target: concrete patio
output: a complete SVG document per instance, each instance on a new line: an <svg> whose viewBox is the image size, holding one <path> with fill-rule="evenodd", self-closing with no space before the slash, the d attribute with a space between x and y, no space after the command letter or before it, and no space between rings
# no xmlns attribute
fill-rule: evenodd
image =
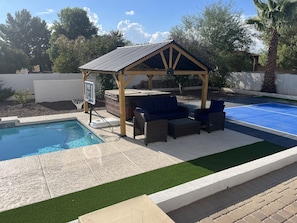
<svg viewBox="0 0 297 223"><path fill-rule="evenodd" d="M200 134L181 137L174 139L168 135L168 143L160 142L152 143L145 146L141 137L133 139L132 127L131 123L127 123L127 137L119 137L119 127L106 128L102 129L90 129L95 133L105 140L105 143L73 149L50 153L42 155L15 159L0 162L0 211L4 211L10 209L37 202L84 189L145 172L200 157L219 152L260 141L260 139L227 129L224 131L217 131L210 134L202 130ZM19 119L21 123L29 123L41 121L60 120L71 118L76 118L84 124L87 125L89 121L89 115L81 112L68 114L23 118ZM100 114L106 117L112 116L103 110Z"/></svg>
<svg viewBox="0 0 297 223"><path fill-rule="evenodd" d="M133 139L133 132L132 123L127 122L127 137L120 137L120 128L116 127L90 130L104 139L105 143L96 145L46 154L38 156L15 159L0 162L0 212L77 191L148 171L219 152L265 140L288 147L293 147L297 145L296 137L241 125L227 121L225 131L217 131L210 134L202 130L200 134L181 137L176 139L168 136L168 143L156 142L145 146L141 137ZM237 220L232 219L231 211L236 209L245 210L245 204L259 208L257 205L253 206L250 200L262 197L265 201L262 208L270 204L266 198L270 197L272 191L279 191L279 197L284 197L283 193L289 192L289 195L296 195L296 165L292 164L284 169L280 169L281 173L288 172L284 177L280 177L279 172L271 172L268 178L275 180L263 182L262 178L256 179L263 183L263 187L247 186L243 184L235 187L237 196L232 196L232 190L228 190L205 197L189 205L168 213L176 222L196 222L200 220L204 222L234 222L240 220L247 222L258 222L252 220L255 215L256 211L247 213L241 217L237 214ZM76 118L87 126L90 115L79 112L67 114L24 118L19 119L21 123L27 123L43 121L60 120ZM293 219L297 214L296 199L290 199L282 209L278 209L275 213L287 213L281 210L290 208L292 215L287 215L287 219ZM105 111L100 111L100 115L107 117L113 116ZM273 222L284 222L279 219L275 217ZM208 201L215 201L216 205L209 205ZM248 185L260 185L256 183L248 182ZM256 219L261 221L260 213ZM279 190L279 185L286 187ZM269 216L263 219L273 219ZM288 191L288 184L292 185ZM286 214L280 216L284 218Z"/></svg>

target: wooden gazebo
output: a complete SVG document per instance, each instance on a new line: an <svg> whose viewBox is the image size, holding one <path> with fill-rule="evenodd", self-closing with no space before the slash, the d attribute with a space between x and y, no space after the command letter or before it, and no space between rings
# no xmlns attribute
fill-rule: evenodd
<svg viewBox="0 0 297 223"><path fill-rule="evenodd" d="M104 75L113 75L119 90L120 120L120 134L125 137L126 133L126 128L125 93L125 89L131 80L137 75L147 75L149 82L149 89L151 89L153 76L160 75L197 75L202 79L201 107L205 109L207 97L209 73L210 69L208 66L188 52L173 40L169 41L154 44L138 45L134 46L120 47L104 55L81 66L83 81L86 81L88 76L92 73L96 73ZM85 101L84 107L84 111L88 113L88 105Z"/></svg>

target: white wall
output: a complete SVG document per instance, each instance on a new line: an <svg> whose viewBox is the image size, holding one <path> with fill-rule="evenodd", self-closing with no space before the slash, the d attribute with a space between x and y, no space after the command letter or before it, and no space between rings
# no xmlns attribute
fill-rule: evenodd
<svg viewBox="0 0 297 223"><path fill-rule="evenodd" d="M27 89L34 94L34 86L33 81L36 80L59 80L78 79L82 80L82 76L81 73L62 73L64 74L58 73L32 73L28 74L0 74L0 79L2 82L4 88L11 88L15 91Z"/></svg>
<svg viewBox="0 0 297 223"><path fill-rule="evenodd" d="M232 85L231 87L237 89L255 91L261 91L261 87L263 82L264 77L264 73L244 72L233 72L230 77L229 80ZM277 93L287 95L297 95L297 75L289 74L276 74L276 78L275 82L277 86Z"/></svg>
<svg viewBox="0 0 297 223"><path fill-rule="evenodd" d="M75 99L83 99L83 83L82 79L78 80L79 79L75 80L71 79L72 80L34 80L34 84L35 100L36 103L43 102L48 102L63 101Z"/></svg>
<svg viewBox="0 0 297 223"><path fill-rule="evenodd" d="M249 90L260 91L261 89L262 83L264 78L264 74L262 73L243 72L234 72L230 75L229 79L232 88L240 89L245 90Z"/></svg>
<svg viewBox="0 0 297 223"><path fill-rule="evenodd" d="M14 91L28 89L35 97L36 102L45 102L69 100L79 98L83 98L82 89L82 78L80 73L69 73L65 74L53 73L47 73L43 74L37 73L39 74L0 74L0 79L5 88L12 88ZM242 72L233 72L228 80L233 84L232 88L253 91L260 91L264 77L264 73ZM277 93L281 94L297 96L297 75L287 74L276 74ZM146 75L138 75L129 84L126 88L131 88L135 85L139 84L142 80L147 80ZM157 75L154 79L160 79Z"/></svg>

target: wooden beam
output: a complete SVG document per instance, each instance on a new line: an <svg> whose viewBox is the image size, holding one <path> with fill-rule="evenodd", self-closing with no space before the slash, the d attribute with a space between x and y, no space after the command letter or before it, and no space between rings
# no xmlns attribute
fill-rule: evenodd
<svg viewBox="0 0 297 223"><path fill-rule="evenodd" d="M204 65L198 61L196 61L198 60L192 57L194 56L192 56L188 53L177 46L176 45L172 45L172 47L183 55L198 66L205 70L206 71L209 69Z"/></svg>
<svg viewBox="0 0 297 223"><path fill-rule="evenodd" d="M117 72L113 71L107 71L101 70L103 71L99 70L84 70L84 71L89 73L90 75L91 73L98 74L113 74Z"/></svg>
<svg viewBox="0 0 297 223"><path fill-rule="evenodd" d="M129 77L125 82L124 88L128 87L127 86L135 76L136 75L130 75Z"/></svg>
<svg viewBox="0 0 297 223"><path fill-rule="evenodd" d="M165 57L163 51L160 52L160 53L165 70L166 69L168 69L168 65Z"/></svg>
<svg viewBox="0 0 297 223"><path fill-rule="evenodd" d="M129 74L134 75L167 75L167 70L165 69L160 69L156 70L131 70L130 69ZM206 74L207 72L208 71L203 71L185 70L174 70L174 75L197 75Z"/></svg>
<svg viewBox="0 0 297 223"><path fill-rule="evenodd" d="M125 72L130 74L130 69L131 69L142 63L147 60L159 54L161 54L159 53L169 48L170 46L171 45L167 45L167 46L160 49L148 55L136 62L130 65L125 68Z"/></svg>
<svg viewBox="0 0 297 223"><path fill-rule="evenodd" d="M204 76L202 84L201 100L201 108L206 108L207 95L208 91L208 84L209 74L205 74L202 76Z"/></svg>
<svg viewBox="0 0 297 223"><path fill-rule="evenodd" d="M173 68L174 69L175 69L178 63L181 56L181 55L180 51L174 63Z"/></svg>
<svg viewBox="0 0 297 223"><path fill-rule="evenodd" d="M120 88L118 78L117 80L116 74L113 74L113 76L118 88Z"/></svg>
<svg viewBox="0 0 297 223"><path fill-rule="evenodd" d="M83 89L83 94L85 94L85 86L84 82L88 79L87 78L91 73L91 71L82 70L82 74L83 86L82 85ZM87 113L88 113L88 102L84 101L84 112Z"/></svg>
<svg viewBox="0 0 297 223"><path fill-rule="evenodd" d="M169 55L169 68L172 68L173 58L173 49L171 45L169 49L170 50Z"/></svg>
<svg viewBox="0 0 297 223"><path fill-rule="evenodd" d="M121 72L120 71L118 75L119 83L119 98L120 116L120 135L122 136L126 136L126 116L125 99L125 89L124 74Z"/></svg>
<svg viewBox="0 0 297 223"><path fill-rule="evenodd" d="M147 75L148 79L149 79L148 82L148 89L151 90L152 90L153 86L152 81L154 75Z"/></svg>

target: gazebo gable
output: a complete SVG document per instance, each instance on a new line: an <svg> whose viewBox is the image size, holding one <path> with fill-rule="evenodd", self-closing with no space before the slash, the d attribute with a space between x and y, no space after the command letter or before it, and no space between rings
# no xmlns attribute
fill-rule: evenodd
<svg viewBox="0 0 297 223"><path fill-rule="evenodd" d="M168 69L170 69L177 75L182 74L191 74L208 73L210 69L209 67L178 45L175 41L171 41L169 44L142 58L136 61L125 68L125 73L130 74L137 74L140 70L142 75L145 71L148 74L158 74L163 75L168 73ZM175 72L174 71L179 71Z"/></svg>

